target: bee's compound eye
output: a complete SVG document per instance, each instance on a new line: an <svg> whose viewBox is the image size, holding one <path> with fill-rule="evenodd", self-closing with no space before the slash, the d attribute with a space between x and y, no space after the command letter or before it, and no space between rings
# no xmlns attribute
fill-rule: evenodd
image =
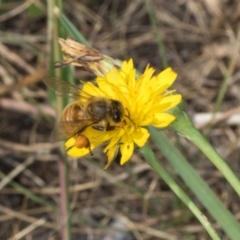
<svg viewBox="0 0 240 240"><path fill-rule="evenodd" d="M122 105L119 101L113 100L112 103L112 117L113 121L117 123L121 121L123 116L123 109Z"/></svg>
<svg viewBox="0 0 240 240"><path fill-rule="evenodd" d="M113 118L114 122L120 122L122 118L122 114L119 110L118 112L118 109L115 109L114 113L113 111Z"/></svg>

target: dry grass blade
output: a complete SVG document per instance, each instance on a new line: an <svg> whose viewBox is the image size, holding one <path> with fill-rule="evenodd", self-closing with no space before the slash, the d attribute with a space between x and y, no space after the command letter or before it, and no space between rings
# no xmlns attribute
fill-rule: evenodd
<svg viewBox="0 0 240 240"><path fill-rule="evenodd" d="M56 117L56 112L53 108L48 105L44 104L39 104L37 107L35 106L31 103L21 100L17 101L10 99L6 98L2 98L1 100L0 98L0 107L4 109L13 111L20 112L26 114L27 114L33 117L37 117L40 115L45 115L53 117Z"/></svg>
<svg viewBox="0 0 240 240"><path fill-rule="evenodd" d="M34 73L35 71L34 67L33 67L29 64L22 58L18 55L12 51L11 52L10 48L9 48L4 45L0 43L0 55L4 58L10 62L15 64L20 67L24 70L28 72L29 73Z"/></svg>
<svg viewBox="0 0 240 240"><path fill-rule="evenodd" d="M226 112L222 113L216 113L213 121L213 114L211 113L201 113L197 114L193 117L193 121L196 126L198 129L202 129L203 128L209 124L216 124L221 121L223 121L225 120L227 124L232 125L239 125L240 123L240 107L238 108L232 109Z"/></svg>
<svg viewBox="0 0 240 240"><path fill-rule="evenodd" d="M4 14L3 13L0 17L0 22L2 22L8 20L8 19L13 17L19 14L28 8L32 3L32 2L33 1L30 0L26 1L17 7Z"/></svg>
<svg viewBox="0 0 240 240"><path fill-rule="evenodd" d="M33 231L35 229L41 226L45 223L46 223L46 220L44 219L40 219L36 221L27 227L16 234L12 237L7 240L17 240L22 238Z"/></svg>
<svg viewBox="0 0 240 240"><path fill-rule="evenodd" d="M38 218L31 217L25 214L18 212L20 211L15 211L8 208L0 205L0 211L5 214L21 220L26 222L33 223L39 220ZM54 224L47 221L45 221L42 225L43 227L54 230L56 230L60 227L56 224Z"/></svg>
<svg viewBox="0 0 240 240"><path fill-rule="evenodd" d="M135 223L133 222L125 216L119 213L115 213L117 219L122 222L127 226L127 228L133 231L140 231L152 237L156 237L160 239L167 240L176 240L177 238L177 236L173 234L169 234L159 230L153 229L155 228L147 227L146 225L142 224Z"/></svg>
<svg viewBox="0 0 240 240"><path fill-rule="evenodd" d="M0 88L0 96L10 92L14 90L17 90L22 87L37 83L39 81L45 76L46 76L46 70L44 69L40 69L36 71L28 76L25 77L21 79L16 83L12 85L2 86Z"/></svg>
<svg viewBox="0 0 240 240"><path fill-rule="evenodd" d="M23 171L24 171L24 169L35 161L35 157L33 156L31 157L30 157L24 162L17 167L6 176L0 183L0 192L2 188L8 184L8 182L9 182L15 177Z"/></svg>
<svg viewBox="0 0 240 240"><path fill-rule="evenodd" d="M97 181L93 182L91 182L82 184L78 184L74 186L71 186L69 190L72 193L78 193L85 190L92 189L93 189L99 186L101 184ZM55 187L44 187L40 188L30 188L29 190L33 193L39 194L42 195L56 195L60 193L60 189L59 187L53 188ZM7 188L2 190L2 194L16 194L17 192L16 190Z"/></svg>
<svg viewBox="0 0 240 240"><path fill-rule="evenodd" d="M10 150L18 152L35 153L41 153L48 152L53 149L56 148L57 144L58 143L37 143L29 145L19 144L11 142L1 139L0 140L0 146L1 146Z"/></svg>

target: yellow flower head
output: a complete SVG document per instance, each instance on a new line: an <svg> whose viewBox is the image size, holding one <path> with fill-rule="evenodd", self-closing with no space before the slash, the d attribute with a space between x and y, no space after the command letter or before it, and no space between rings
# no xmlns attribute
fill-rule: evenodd
<svg viewBox="0 0 240 240"><path fill-rule="evenodd" d="M121 69L114 68L108 72L105 76L98 76L96 79L97 86L89 82L85 83L83 87L83 92L97 97L101 97L107 99L115 100L123 104L123 117L120 123L116 123L111 130L102 131L91 126L87 127L81 134L87 137L90 144L90 148L78 148L75 146L76 136L69 139L65 145L68 150L68 155L75 157L79 157L88 154L90 150L95 148L104 142L108 143L104 150L108 158L108 162L105 169L111 164L115 157L118 150L122 153L120 163L121 165L128 161L132 155L134 150L134 145L141 147L145 145L149 137L149 133L146 127L150 125L159 128L165 128L174 121L175 117L166 111L176 106L181 100L181 94L171 94L175 91L166 91L172 84L176 78L176 73L170 68L168 68L156 76L153 76L154 68L147 67L142 75L136 79L136 71L134 68L132 58L128 61L123 62ZM83 98L78 100L83 107L86 102Z"/></svg>

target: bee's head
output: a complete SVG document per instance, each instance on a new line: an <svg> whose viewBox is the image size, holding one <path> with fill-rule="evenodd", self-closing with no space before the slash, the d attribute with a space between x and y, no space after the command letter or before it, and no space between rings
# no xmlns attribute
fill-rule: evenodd
<svg viewBox="0 0 240 240"><path fill-rule="evenodd" d="M122 103L118 101L114 100L112 100L112 120L116 123L118 123L122 121L124 114L124 109Z"/></svg>

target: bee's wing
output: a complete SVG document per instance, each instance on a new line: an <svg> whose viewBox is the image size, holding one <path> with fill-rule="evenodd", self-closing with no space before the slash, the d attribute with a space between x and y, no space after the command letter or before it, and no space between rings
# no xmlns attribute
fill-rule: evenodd
<svg viewBox="0 0 240 240"><path fill-rule="evenodd" d="M90 126L97 122L92 119L83 119L83 120L68 122L59 122L53 129L50 137L51 141L55 142L60 141L64 141L77 134L77 133L81 133L83 131L89 126Z"/></svg>
<svg viewBox="0 0 240 240"><path fill-rule="evenodd" d="M57 95L63 97L70 97L75 99L79 99L81 92L83 92L81 89L67 82L54 77L45 77L42 79L45 84L56 92ZM84 92L85 97L90 97L90 95Z"/></svg>

